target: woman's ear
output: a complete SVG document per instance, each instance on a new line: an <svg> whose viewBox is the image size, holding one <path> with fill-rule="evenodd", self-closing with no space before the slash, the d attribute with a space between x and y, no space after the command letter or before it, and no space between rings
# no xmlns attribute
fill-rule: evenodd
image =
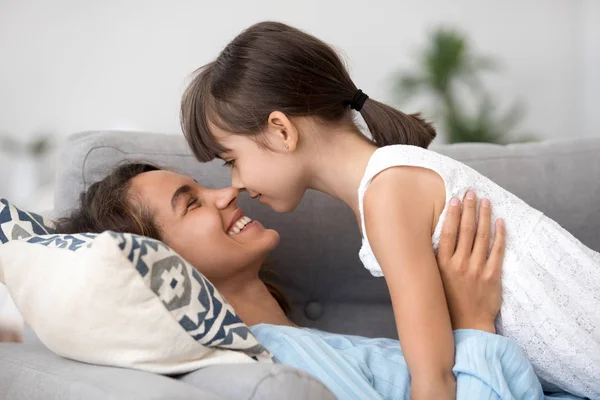
<svg viewBox="0 0 600 400"><path fill-rule="evenodd" d="M272 146L273 150L288 152L292 152L296 150L298 142L298 130L296 125L283 113L279 111L274 111L269 115L267 128L265 133L269 142Z"/></svg>

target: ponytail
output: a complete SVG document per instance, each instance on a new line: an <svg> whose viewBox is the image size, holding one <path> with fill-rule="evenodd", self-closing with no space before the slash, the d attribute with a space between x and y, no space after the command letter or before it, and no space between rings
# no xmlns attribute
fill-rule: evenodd
<svg viewBox="0 0 600 400"><path fill-rule="evenodd" d="M270 113L277 110L290 117L316 117L323 121L336 123L351 121L349 107L360 112L372 134L373 142L379 147L395 144L405 144L427 148L436 135L434 128L417 114L407 115L389 106L368 98L353 82L343 62L333 48L315 37L290 26L276 22L261 22L245 30L226 46L217 59L198 70L184 94L181 105L181 119L183 131L197 159L206 163L225 150L210 129L214 126L222 131L254 137L265 129Z"/></svg>
<svg viewBox="0 0 600 400"><path fill-rule="evenodd" d="M418 146L423 148L427 148L436 136L436 132L433 126L428 122L421 118L419 113L411 114L406 114L394 108L382 103L369 98L360 109L360 113L364 120L372 136L374 143L379 147L390 145L399 144Z"/></svg>

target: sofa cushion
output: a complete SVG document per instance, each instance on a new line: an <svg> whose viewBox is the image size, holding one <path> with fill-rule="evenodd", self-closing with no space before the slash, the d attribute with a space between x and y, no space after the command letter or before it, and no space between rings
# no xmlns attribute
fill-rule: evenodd
<svg viewBox="0 0 600 400"><path fill-rule="evenodd" d="M62 358L53 353L42 345L0 344L0 399L5 400L165 400L231 400L231 398L222 397L216 394L168 377L140 371L86 364Z"/></svg>
<svg viewBox="0 0 600 400"><path fill-rule="evenodd" d="M0 281L5 283L20 312L44 344L59 355L90 363L132 368L166 374L189 372L204 366L219 363L250 363L256 360L272 363L271 356L256 340L231 307L208 280L173 251L161 242L136 235L106 232L101 234L55 235L32 236L23 240L14 240L0 246Z"/></svg>
<svg viewBox="0 0 600 400"><path fill-rule="evenodd" d="M293 213L281 215L244 195L239 203L249 216L278 231L281 235L281 245L272 253L270 261L276 282L293 303L292 319L299 324L335 332L357 334L373 337L397 337L388 289L383 279L374 279L360 263L358 252L361 242L356 220L350 209L343 204L321 193L309 191L298 208ZM600 251L600 152L600 138L590 138L510 145L474 144L438 145L432 149L467 164L515 194L559 223L585 244L595 250ZM195 178L202 184L211 187L222 187L230 184L229 170L218 161L202 164L198 163L189 150L183 136L135 132L100 131L77 134L68 139L61 151L55 201L57 214L63 214L77 204L79 193L92 183L106 175L115 164L124 160L140 160L154 162Z"/></svg>
<svg viewBox="0 0 600 400"><path fill-rule="evenodd" d="M51 352L40 343L21 345L0 343L0 399L5 400L186 400L269 400L277 399L296 400L331 400L335 398L327 388L315 378L304 372L282 365L256 363L252 364L237 364L209 366L196 371L173 378L135 370L92 365L62 358ZM236 384L231 384L233 376Z"/></svg>
<svg viewBox="0 0 600 400"><path fill-rule="evenodd" d="M304 371L284 365L250 364L239 364L237 365L215 365L192 372L179 378L180 381L219 395L229 399L260 400L280 399L291 400L334 400L335 396L318 379ZM235 377L235 385L230 384L232 375Z"/></svg>

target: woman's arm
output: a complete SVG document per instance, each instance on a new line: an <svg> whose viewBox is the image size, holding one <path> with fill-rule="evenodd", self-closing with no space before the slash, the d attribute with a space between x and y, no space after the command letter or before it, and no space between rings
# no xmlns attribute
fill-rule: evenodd
<svg viewBox="0 0 600 400"><path fill-rule="evenodd" d="M515 342L501 336L478 330L456 330L454 334L456 346L456 363L453 369L457 382L457 400L502 399L544 399L541 385L534 371L533 367Z"/></svg>
<svg viewBox="0 0 600 400"><path fill-rule="evenodd" d="M483 399L545 399L542 388L531 364L514 341L495 334L494 322L501 306L501 272L505 243L505 231L503 221L496 221L495 238L488 257L491 233L491 203L483 198L480 203L478 223L476 220L476 200L464 198L462 213L458 199L451 199L444 225L437 258L442 277L453 326L456 349L454 371L457 384L457 396L458 400ZM561 399L577 399L573 396L565 394L552 398Z"/></svg>
<svg viewBox="0 0 600 400"><path fill-rule="evenodd" d="M366 229L371 247L384 274L391 296L398 333L405 358L411 374L411 399L453 399L456 393L454 376L452 370L454 363L454 344L449 314L441 278L432 246L431 237L435 219L436 200L440 197L444 200L444 183L438 175L428 169L392 168L381 173L373 180L364 200Z"/></svg>

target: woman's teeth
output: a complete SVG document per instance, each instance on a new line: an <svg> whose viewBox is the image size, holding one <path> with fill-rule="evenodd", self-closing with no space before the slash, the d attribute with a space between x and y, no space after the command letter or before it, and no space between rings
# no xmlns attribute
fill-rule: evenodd
<svg viewBox="0 0 600 400"><path fill-rule="evenodd" d="M234 235L239 233L247 225L252 221L249 217L245 216L241 218L233 225L233 226L228 233L230 235Z"/></svg>

